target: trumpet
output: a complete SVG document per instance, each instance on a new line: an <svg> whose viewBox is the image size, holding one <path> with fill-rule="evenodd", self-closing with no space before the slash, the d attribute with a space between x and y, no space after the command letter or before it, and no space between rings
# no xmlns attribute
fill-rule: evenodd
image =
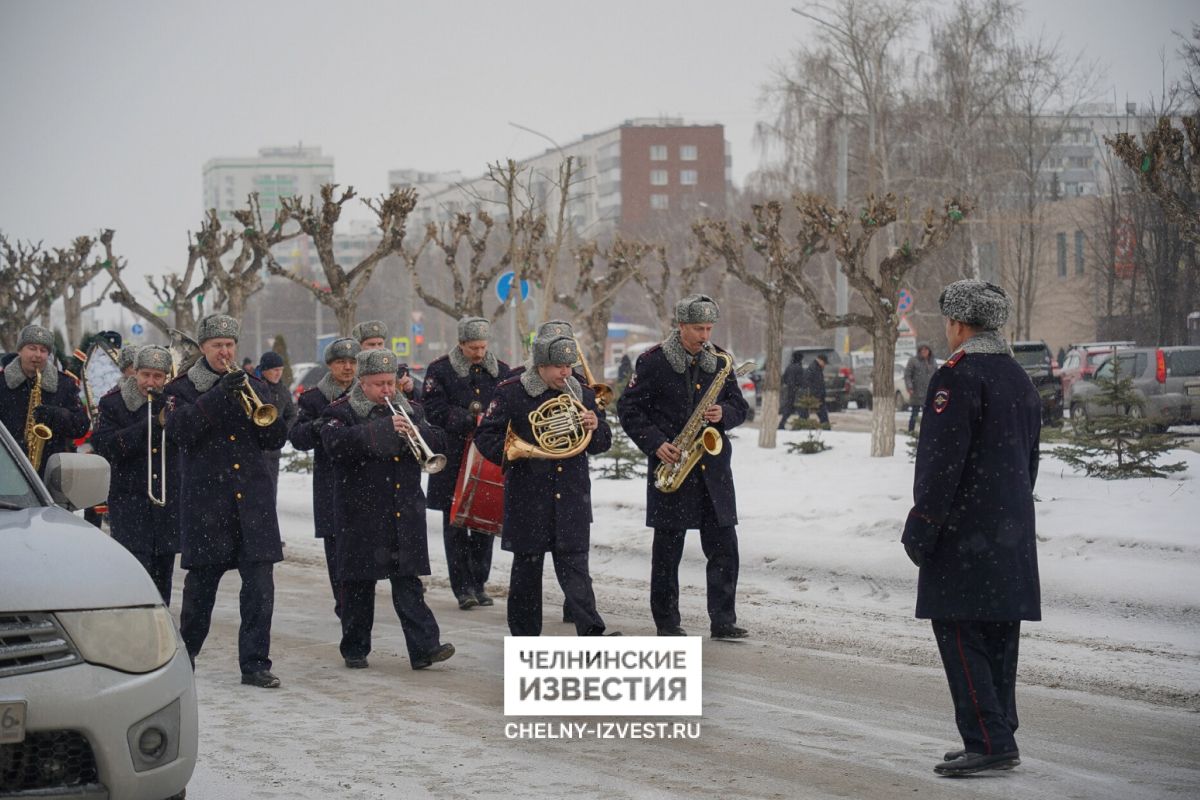
<svg viewBox="0 0 1200 800"><path fill-rule="evenodd" d="M245 374L243 387L239 391L239 396L245 413L250 417L254 424L260 427L267 427L274 423L278 417L278 410L274 405L262 402L254 390L250 382L249 376ZM229 363L226 363L226 373L234 373L240 371Z"/></svg>
<svg viewBox="0 0 1200 800"><path fill-rule="evenodd" d="M599 383L595 380L593 375L583 354L583 349L575 339L576 349L579 355L580 364L586 381L595 394L597 407L602 411L611 404L614 398L614 391L610 385Z"/></svg>
<svg viewBox="0 0 1200 800"><path fill-rule="evenodd" d="M446 455L433 453L421 436L411 417L402 407L393 405L390 397L384 398L393 416L401 416L408 424L411 430L403 435L414 457L420 465L423 472L434 474L443 470L447 462Z"/></svg>
<svg viewBox="0 0 1200 800"><path fill-rule="evenodd" d="M153 411L153 399L159 394L151 391L146 402L147 413L147 496L154 505L161 507L167 504L167 472L166 449L166 436L164 412L160 410L157 420L160 424L159 463L159 488L156 493L154 482L155 478L153 453L154 449L153 426L156 420Z"/></svg>

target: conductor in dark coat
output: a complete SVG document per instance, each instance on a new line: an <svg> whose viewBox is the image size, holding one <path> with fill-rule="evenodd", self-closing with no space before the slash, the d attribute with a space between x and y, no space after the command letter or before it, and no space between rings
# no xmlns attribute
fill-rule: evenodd
<svg viewBox="0 0 1200 800"><path fill-rule="evenodd" d="M323 415L327 421L321 430L322 443L334 466L334 498L337 551L336 577L342 594L342 638L340 648L348 668L366 668L371 645L376 581L387 578L391 584L393 605L401 623L412 669L423 669L454 654L453 645L440 643L440 628L424 600L420 576L429 574L425 497L421 488L422 469L407 441L416 431L434 453L442 450L442 431L426 423L420 405L411 405L397 392L396 357L388 350L361 351L358 356L358 380L346 395L329 405ZM391 412L389 401L408 415Z"/></svg>
<svg viewBox="0 0 1200 800"><path fill-rule="evenodd" d="M335 615L340 618L340 593L335 575L336 563L336 530L334 518L334 467L321 442L320 430L325 423L323 413L330 404L348 391L354 381L357 366L356 357L362 348L354 338L339 338L327 345L323 354L328 371L317 384L300 395L297 405L297 420L289 431L289 440L297 451L313 451L313 506L315 537L322 539L331 589L333 594Z"/></svg>
<svg viewBox="0 0 1200 800"><path fill-rule="evenodd" d="M901 541L919 570L916 617L931 619L949 684L964 749L950 753L934 771L958 776L988 769L1008 769L1019 763L1015 690L1020 622L1041 620L1033 493L1038 468L1041 409L1038 393L997 330L1007 321L1010 303L1002 288L982 281L966 280L949 285L939 298L952 355L930 380L916 458L913 505Z"/></svg>
<svg viewBox="0 0 1200 800"><path fill-rule="evenodd" d="M154 582L165 604L170 605L175 556L179 551L179 512L178 447L163 445L165 406L161 393L172 368L171 353L165 348L151 345L139 348L133 365L134 375L121 378L118 384L99 401L97 422L91 441L95 451L110 463L110 481L107 501L110 535L138 559ZM162 505L150 500L149 490L167 501Z"/></svg>
<svg viewBox="0 0 1200 800"><path fill-rule="evenodd" d="M446 355L431 362L427 368L422 395L422 402L431 423L443 429L446 435L445 453L447 460L446 468L429 477L429 507L443 511L443 539L451 588L461 609L493 605L495 601L486 593L486 584L491 568L494 539L493 535L452 525L450 515L465 448L473 436L478 420L491 400L497 385L509 373L509 366L487 349L491 323L480 317L466 317L458 322L458 344Z"/></svg>
<svg viewBox="0 0 1200 800"><path fill-rule="evenodd" d="M513 554L508 603L508 622L512 636L538 636L542 628L542 578L545 553L553 553L555 571L579 635L603 635L606 626L597 609L588 566L592 514L587 455L605 452L611 445L611 430L596 406L594 393L571 375L571 366L579 357L573 337L555 336L534 340L532 367L500 384L474 439L483 457L505 466L505 496L502 547ZM569 413L578 416L570 426L573 444L582 441L584 431L591 431L591 439L582 451L567 458L552 458L536 452L529 457L505 458L507 432L531 445L537 441L529 415L544 404L565 395L584 407Z"/></svg>
<svg viewBox="0 0 1200 800"><path fill-rule="evenodd" d="M52 437L44 443L38 469L43 476L51 454L74 451L74 440L85 435L90 427L87 412L80 400L78 384L69 375L55 368L50 359L55 349L53 332L39 325L28 325L19 333L16 353L4 367L0 390L0 419L26 454L25 427L32 393L37 375L41 375L41 402L34 410L34 420L51 428Z"/></svg>
<svg viewBox="0 0 1200 800"><path fill-rule="evenodd" d="M623 430L649 458L646 524L654 529L651 571L651 609L659 635L687 635L680 623L678 570L688 529L698 529L707 564L707 606L713 638L744 638L748 631L736 625L736 590L739 568L736 499L730 462L732 446L725 432L743 423L749 410L730 367L712 403L696 412L697 406L724 367L726 352L709 344L713 326L719 317L718 303L706 295L691 295L678 302L674 315L679 328L660 345L649 349L637 359L634 376L618 403ZM693 413L701 413L706 425L718 431L722 445L718 455L705 453L675 493L665 493L655 488L655 471L662 462L678 463L681 451L672 442L682 432Z"/></svg>
<svg viewBox="0 0 1200 800"><path fill-rule="evenodd" d="M188 571L184 585L181 634L193 663L207 636L220 578L232 568L241 574L239 656L243 684L275 689L280 682L270 671L270 633L274 599L273 564L282 559L282 547L270 474L264 452L281 448L287 436L282 417L264 427L254 424L239 398L248 383L260 397L265 385L240 369L228 373L227 366L235 364L240 323L225 314L213 314L200 321L196 336L202 355L189 370L166 386L168 444L179 450L181 497L181 566Z"/></svg>

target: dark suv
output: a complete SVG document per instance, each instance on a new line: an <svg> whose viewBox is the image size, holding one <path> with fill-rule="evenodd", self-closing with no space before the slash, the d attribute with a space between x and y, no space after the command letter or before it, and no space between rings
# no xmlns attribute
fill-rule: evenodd
<svg viewBox="0 0 1200 800"><path fill-rule="evenodd" d="M1013 355L1030 377L1042 400L1043 418L1043 425L1061 426L1063 422L1063 393L1061 381L1054 373L1054 361L1050 350L1044 341L1012 342Z"/></svg>
<svg viewBox="0 0 1200 800"><path fill-rule="evenodd" d="M790 363L794 352L803 353L805 367L819 354L824 355L827 361L824 370L826 393L826 406L830 412L845 410L854 395L855 378L850 367L834 349L828 347L812 346L784 347L780 369L785 370ZM756 388L756 405L761 405L761 393L765 355L757 358L758 366L750 376Z"/></svg>

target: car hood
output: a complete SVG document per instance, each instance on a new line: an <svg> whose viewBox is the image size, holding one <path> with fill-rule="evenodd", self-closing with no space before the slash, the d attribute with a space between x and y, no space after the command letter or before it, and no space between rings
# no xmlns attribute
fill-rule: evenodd
<svg viewBox="0 0 1200 800"><path fill-rule="evenodd" d="M0 563L4 578L0 582L0 612L72 610L161 604L161 599L146 571L127 550L100 530L59 507L37 507L18 511L0 511Z"/></svg>

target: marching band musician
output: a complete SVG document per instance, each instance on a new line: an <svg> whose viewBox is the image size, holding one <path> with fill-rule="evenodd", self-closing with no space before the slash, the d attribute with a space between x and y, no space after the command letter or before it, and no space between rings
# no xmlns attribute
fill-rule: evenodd
<svg viewBox="0 0 1200 800"><path fill-rule="evenodd" d="M334 522L334 483L333 466L321 442L320 429L325 423L323 413L326 407L349 390L354 381L357 365L356 357L362 348L355 338L339 338L327 345L324 351L324 360L329 370L316 385L301 394L298 401L298 418L289 432L289 440L297 451L314 451L313 488L313 504L315 536L323 541L329 579L335 602L335 616L341 617L340 594L335 576L336 560L336 528Z"/></svg>
<svg viewBox="0 0 1200 800"><path fill-rule="evenodd" d="M440 629L433 614L424 601L420 576L430 574L426 530L426 503L421 487L421 466L408 446L412 436L419 435L432 450L441 450L442 432L426 423L420 405L410 405L396 390L397 358L388 350L364 350L357 355L358 380L346 395L326 407L321 435L322 444L334 466L337 579L341 594L342 637L340 651L348 668L366 668L371 645L376 582L383 578L391 581L393 605L402 626L412 669L420 670L454 655L454 645L440 642ZM389 401L408 415L391 413Z"/></svg>
<svg viewBox="0 0 1200 800"><path fill-rule="evenodd" d="M702 548L707 560L707 604L713 639L745 638L748 632L736 625L735 598L739 566L735 491L730 465L731 447L725 432L743 423L749 409L731 369L714 403L702 411L705 422L720 432L723 448L717 456L705 453L677 491L667 494L655 488L655 470L661 462L678 463L681 450L673 444L714 380L722 360L706 347L720 310L713 298L699 294L685 297L676 305L675 319L679 329L659 345L649 349L637 359L635 371L618 404L622 428L649 458L647 498L647 526L654 528L651 571L651 610L659 636L686 636L680 624L678 571L688 529L699 529Z"/></svg>
<svg viewBox="0 0 1200 800"><path fill-rule="evenodd" d="M51 454L74 451L73 440L86 434L90 427L87 412L80 400L78 383L68 375L57 369L51 360L54 349L54 334L41 325L28 325L18 334L17 351L4 366L3 379L0 383L0 419L27 456L26 429L31 410L33 422L50 427L52 435L43 445L38 470L43 476ZM40 403L31 409L30 404L36 386L40 394Z"/></svg>
<svg viewBox="0 0 1200 800"><path fill-rule="evenodd" d="M255 424L243 401L250 390L261 394L263 384L235 366L240 323L226 314L213 314L199 321L196 338L202 355L193 366L166 386L168 446L177 446L180 468L181 526L182 567L187 571L183 593L180 631L193 664L207 637L219 582L226 571L236 568L241 575L239 653L242 683L262 688L278 688L280 681L271 671L269 652L274 597L273 564L282 560L282 546L265 451L280 449L287 437L282 415L266 425Z"/></svg>
<svg viewBox="0 0 1200 800"><path fill-rule="evenodd" d="M140 349L138 345L128 344L121 347L118 352L117 361L117 365L120 370L123 377L130 377L134 375L137 369L135 364L137 352Z"/></svg>
<svg viewBox="0 0 1200 800"><path fill-rule="evenodd" d="M388 338L388 329L386 323L380 320L371 320L359 323L352 328L352 336L358 340L363 350L390 349L387 342ZM398 362L397 373L397 386L408 400L419 399L416 395L416 387L407 364Z"/></svg>
<svg viewBox="0 0 1200 800"><path fill-rule="evenodd" d="M486 583L490 573L494 540L490 534L453 526L450 514L466 442L475 429L478 417L490 402L497 384L509 374L509 367L488 349L490 322L480 317L465 317L458 322L458 345L447 354L430 363L423 386L422 401L430 422L445 431L447 465L443 470L430 476L428 506L443 511L443 535L450 585L461 610L477 606L492 606L495 601L486 593Z"/></svg>
<svg viewBox="0 0 1200 800"><path fill-rule="evenodd" d="M508 622L512 636L538 636L542 628L542 578L545 553L553 553L555 573L568 602L579 635L604 635L605 624L597 610L587 562L592 518L587 455L603 453L611 446L611 433L602 413L597 411L594 392L572 376L571 366L578 358L575 341L566 335L535 339L531 368L500 383L475 436L475 444L487 460L506 465L505 496L502 547L513 554L508 603ZM536 441L530 414L555 397L565 393L582 403L581 425L593 435L585 451L567 458L524 458L505 462L506 439L510 427L515 436L528 443Z"/></svg>
<svg viewBox="0 0 1200 800"><path fill-rule="evenodd" d="M135 373L124 378L98 402L98 419L91 441L95 451L110 463L111 475L107 504L112 538L129 550L142 564L160 592L165 604L170 605L175 556L179 551L179 489L177 448L171 446L166 449L164 475L161 431L165 404L161 393L172 368L172 356L166 348L150 345L138 349L133 366ZM165 485L165 504L161 506L151 500L149 493Z"/></svg>

